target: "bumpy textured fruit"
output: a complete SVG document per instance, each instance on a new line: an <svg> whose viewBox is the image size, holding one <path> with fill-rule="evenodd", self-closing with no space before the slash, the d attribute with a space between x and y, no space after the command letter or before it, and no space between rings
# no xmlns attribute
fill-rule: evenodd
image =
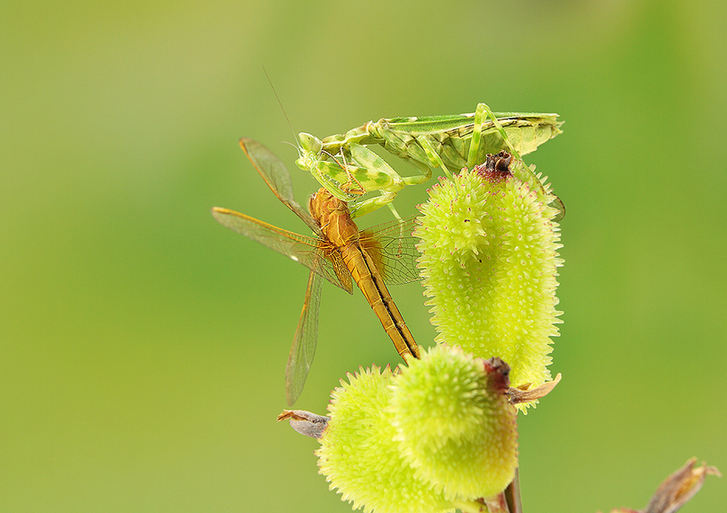
<svg viewBox="0 0 727 513"><path fill-rule="evenodd" d="M418 248L421 253L419 265L437 333L436 341L459 346L481 358L499 356L511 366L510 380L513 387L540 385L551 378L547 367L551 362L551 337L556 336L559 312L556 308L557 268L563 264L557 252L561 246L559 228L554 218L559 212L551 205L557 201L548 188L522 181L510 173L507 167L508 159L502 167L477 167L470 171L464 170L452 180L443 179L429 191L429 201L420 207L422 215L414 235L421 239Z"/></svg>
<svg viewBox="0 0 727 513"><path fill-rule="evenodd" d="M320 471L344 499L367 512L386 513L402 512L447 513L464 504L473 505L476 499L493 496L503 491L513 478L517 463L517 441L516 410L507 399L509 367L498 358L487 360L477 359L458 348L441 344L423 354L421 360L412 359L394 375L388 368L381 372L376 368L353 375L332 393L327 425L320 439L321 445L317 452ZM304 418L325 419L305 412L297 412Z"/></svg>
<svg viewBox="0 0 727 513"><path fill-rule="evenodd" d="M420 360L410 359L408 368L404 367L394 381L391 408L397 431L397 439L409 463L416 469L416 473L451 500L464 500L492 496L502 491L513 478L517 463L516 408L509 403L505 394L507 387L507 364L494 370L488 363L464 353L461 349L440 344L424 354Z"/></svg>
<svg viewBox="0 0 727 513"><path fill-rule="evenodd" d="M320 472L326 476L331 488L339 490L343 499L352 503L354 509L363 508L364 512L389 513L445 513L455 511L455 506L423 479L417 476L403 455L396 437L397 432L393 422L394 413L390 409L392 393L391 386L394 377L388 367L382 372L374 368L349 377L349 382L334 390L329 408L330 421L321 439L321 445L316 453L319 459Z"/></svg>

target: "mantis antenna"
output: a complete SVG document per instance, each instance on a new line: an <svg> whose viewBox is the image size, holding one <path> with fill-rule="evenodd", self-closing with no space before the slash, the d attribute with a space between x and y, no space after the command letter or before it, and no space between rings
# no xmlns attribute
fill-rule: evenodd
<svg viewBox="0 0 727 513"><path fill-rule="evenodd" d="M293 136L293 140L297 142L297 136L292 124L276 89L269 74L264 66L262 68L266 78L274 94L274 95L284 117L285 118ZM297 145L295 147L299 155L301 154Z"/></svg>

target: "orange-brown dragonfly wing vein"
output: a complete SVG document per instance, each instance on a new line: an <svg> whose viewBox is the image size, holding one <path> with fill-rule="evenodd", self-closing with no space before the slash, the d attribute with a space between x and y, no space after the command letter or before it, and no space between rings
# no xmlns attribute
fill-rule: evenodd
<svg viewBox="0 0 727 513"><path fill-rule="evenodd" d="M286 398L289 406L295 403L302 391L313 361L317 344L318 326L318 316L321 292L321 280L316 272L310 271L304 301L294 339L290 349L286 370Z"/></svg>
<svg viewBox="0 0 727 513"><path fill-rule="evenodd" d="M361 231L359 241L363 248L367 250L374 260L380 273L387 284L396 285L411 283L420 280L416 262L419 255L416 245L418 240L411 235L416 224L416 217L411 217L400 222L396 221L371 227Z"/></svg>
<svg viewBox="0 0 727 513"><path fill-rule="evenodd" d="M266 147L257 141L247 138L241 138L239 142L240 146L256 170L277 198L298 216L312 230L319 236L321 232L319 226L315 223L310 214L306 211L295 201L290 174L283 162Z"/></svg>
<svg viewBox="0 0 727 513"><path fill-rule="evenodd" d="M321 239L305 236L282 229L236 211L215 206L212 210L213 216L220 224L304 265L330 282L352 294L352 284L350 274L342 260L340 253L333 248L327 248Z"/></svg>

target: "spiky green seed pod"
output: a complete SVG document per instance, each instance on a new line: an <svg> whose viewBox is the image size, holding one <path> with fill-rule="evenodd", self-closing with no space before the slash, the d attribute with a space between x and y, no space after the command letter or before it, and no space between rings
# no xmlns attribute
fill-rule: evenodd
<svg viewBox="0 0 727 513"><path fill-rule="evenodd" d="M394 377L387 367L382 373L377 369L361 371L358 375L349 375L349 382L334 390L329 408L330 419L321 439L321 447L317 450L320 472L325 475L332 489L337 489L344 500L351 502L355 510L362 507L365 512L388 513L445 513L454 511L455 506L424 480L416 476L414 470L405 459L396 440L396 430L392 421L393 414L390 410L392 392L390 387Z"/></svg>
<svg viewBox="0 0 727 513"><path fill-rule="evenodd" d="M480 418L490 406L491 400L486 394L487 378L481 361L475 359L456 346L440 345L425 352L420 360L410 359L408 367L400 366L401 371L394 381L392 407L396 413L394 420L400 433L405 432L402 436L408 445L410 440L416 440L423 445L439 446L447 440L457 438L468 438L480 432Z"/></svg>
<svg viewBox="0 0 727 513"><path fill-rule="evenodd" d="M489 168L483 166L463 171L452 180L443 180L429 190L429 201L420 207L422 215L414 235L421 239L417 249L422 253L418 261L432 314L432 321L438 332L437 341L459 346L481 358L499 356L511 366L510 380L513 387L540 385L551 377L547 367L550 363L551 337L557 335L558 312L556 308L557 268L563 264L556 251L561 247L559 227L553 219L559 212L549 204L557 202L547 186L536 188L509 173L508 159L488 160Z"/></svg>
<svg viewBox="0 0 727 513"><path fill-rule="evenodd" d="M498 360L501 366L475 358L460 349L445 345L439 345L425 353L420 360L411 359L408 367L401 367L401 374L394 380L392 406L398 441L408 461L416 470L417 474L453 501L492 496L502 491L512 481L517 464L517 444L516 409L507 400L507 365Z"/></svg>

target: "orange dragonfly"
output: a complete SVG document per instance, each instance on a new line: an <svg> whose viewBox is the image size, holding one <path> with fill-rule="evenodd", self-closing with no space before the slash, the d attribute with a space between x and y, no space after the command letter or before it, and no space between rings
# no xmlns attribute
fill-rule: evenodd
<svg viewBox="0 0 727 513"><path fill-rule="evenodd" d="M288 404L292 405L301 393L315 353L322 277L351 294L353 278L391 339L399 355L419 357L419 348L384 283L395 284L409 283L417 280L415 239L409 235L413 226L413 218L402 222L393 222L373 230L360 231L352 219L346 203L334 197L324 188L319 189L309 200L309 214L294 200L290 176L286 166L261 143L244 137L239 144L255 168L276 197L299 217L314 233L316 237L306 236L282 229L233 210L217 207L212 208L212 215L222 225L248 237L306 266L310 270L304 302L286 368L286 393Z"/></svg>

